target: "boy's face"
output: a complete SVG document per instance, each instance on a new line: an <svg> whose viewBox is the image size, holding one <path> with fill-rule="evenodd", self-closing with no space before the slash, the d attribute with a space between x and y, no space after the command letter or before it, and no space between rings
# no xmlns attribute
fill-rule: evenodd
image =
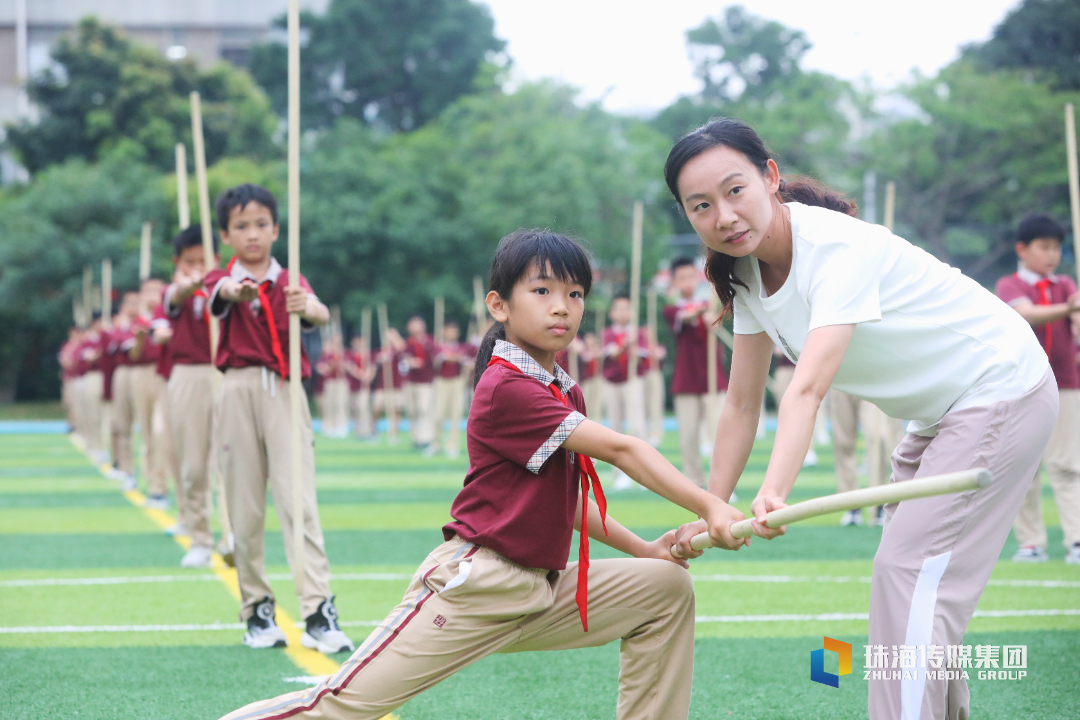
<svg viewBox="0 0 1080 720"><path fill-rule="evenodd" d="M176 270L186 276L191 277L195 277L203 275L206 271L204 256L204 249L202 245L188 247L183 249L178 257L174 257L174 262Z"/></svg>
<svg viewBox="0 0 1080 720"><path fill-rule="evenodd" d="M352 351L358 353L363 350L363 337L357 336L352 338L351 343L351 347Z"/></svg>
<svg viewBox="0 0 1080 720"><path fill-rule="evenodd" d="M252 200L243 207L233 207L230 211L227 230L221 232L221 240L232 248L243 264L254 264L265 262L269 257L271 248L279 233L279 225L275 223L269 208Z"/></svg>
<svg viewBox="0 0 1080 720"><path fill-rule="evenodd" d="M140 291L140 300L143 305L150 310L157 308L161 302L164 285L160 280L154 279L145 281Z"/></svg>
<svg viewBox="0 0 1080 720"><path fill-rule="evenodd" d="M680 295L687 298L692 297L698 285L698 272L695 266L691 265L682 265L673 273L672 284Z"/></svg>
<svg viewBox="0 0 1080 720"><path fill-rule="evenodd" d="M1016 243L1016 252L1023 266L1029 270L1041 275L1048 275L1054 272L1060 263L1062 253L1060 240L1054 238L1036 238L1028 244Z"/></svg>
<svg viewBox="0 0 1080 720"><path fill-rule="evenodd" d="M460 333L458 326L455 324L445 324L443 332L444 340L448 342L455 342L459 339Z"/></svg>
<svg viewBox="0 0 1080 720"><path fill-rule="evenodd" d="M619 325L627 325L631 319L631 310L629 300L625 298L617 298L613 303L609 313L609 316L613 323Z"/></svg>
<svg viewBox="0 0 1080 720"><path fill-rule="evenodd" d="M408 321L407 330L410 336L417 337L423 336L426 332L426 324L424 320L418 317L414 317Z"/></svg>
<svg viewBox="0 0 1080 720"><path fill-rule="evenodd" d="M138 315L139 309L139 293L132 292L128 292L124 294L120 309L120 313L129 319L133 318Z"/></svg>

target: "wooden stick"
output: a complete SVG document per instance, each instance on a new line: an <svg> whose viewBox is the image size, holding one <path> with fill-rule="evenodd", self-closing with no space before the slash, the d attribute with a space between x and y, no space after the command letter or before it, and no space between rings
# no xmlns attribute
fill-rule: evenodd
<svg viewBox="0 0 1080 720"><path fill-rule="evenodd" d="M371 307L363 307L361 317L361 333L362 351L365 357L365 363L370 356L371 346L371 333L372 311Z"/></svg>
<svg viewBox="0 0 1080 720"><path fill-rule="evenodd" d="M443 296L437 296L434 302L434 326L433 330L435 342L440 343L444 342L445 318L445 301Z"/></svg>
<svg viewBox="0 0 1080 720"><path fill-rule="evenodd" d="M112 270L111 259L107 258L102 261L102 268L101 272L102 278L101 290L102 298L102 321L105 329L112 329Z"/></svg>
<svg viewBox="0 0 1080 720"><path fill-rule="evenodd" d="M1067 103L1065 107L1067 162L1069 177L1070 204L1073 230L1074 250L1074 256L1078 281L1080 281L1080 173L1078 173L1077 147L1073 103Z"/></svg>
<svg viewBox="0 0 1080 720"><path fill-rule="evenodd" d="M397 414L396 393L393 383L393 350L390 345L388 315L386 303L379 303L377 307L378 320L380 328L380 343L383 356L383 376L384 408L386 413L388 426L387 430L388 436L396 432L397 422Z"/></svg>
<svg viewBox="0 0 1080 720"><path fill-rule="evenodd" d="M482 337L486 334L487 330L486 326L487 310L485 302L485 294L483 290L483 282L481 276L474 276L473 282L474 300L474 310L477 326L477 336Z"/></svg>
<svg viewBox="0 0 1080 720"><path fill-rule="evenodd" d="M886 191L885 196L883 225L892 233L894 226L895 203L896 195L896 184L893 180L886 183Z"/></svg>
<svg viewBox="0 0 1080 720"><path fill-rule="evenodd" d="M84 321L83 322L84 327L89 327L92 323L92 289L93 269L90 265L84 267L83 276L83 289L82 308Z"/></svg>
<svg viewBox="0 0 1080 720"><path fill-rule="evenodd" d="M150 277L151 267L151 251L152 225L149 221L143 222L140 249L140 257L139 276L140 282L144 282Z"/></svg>
<svg viewBox="0 0 1080 720"><path fill-rule="evenodd" d="M331 337L336 339L344 346L343 330L341 316L340 306L335 304L330 308L331 312L331 324L330 322Z"/></svg>
<svg viewBox="0 0 1080 720"><path fill-rule="evenodd" d="M631 317L629 337L628 382L633 382L637 377L639 347L638 342L640 317L639 317L643 223L643 203L636 200L633 207L632 234L631 272L629 291L631 311Z"/></svg>
<svg viewBox="0 0 1080 720"><path fill-rule="evenodd" d="M294 291L300 287L300 256L299 252L300 232L300 83L299 0L289 0L287 13L288 41L288 264L289 289ZM290 392L293 504L294 581L298 595L303 595L304 567L303 557L304 541L302 407L304 396L301 379L300 315L289 314L289 342Z"/></svg>
<svg viewBox="0 0 1080 720"><path fill-rule="evenodd" d="M768 513L765 519L765 527L776 528L807 519L836 512L894 503L917 498L964 492L987 487L993 482L993 477L989 470L977 468L963 471L914 479L824 496L802 502ZM735 538L747 537L753 534L750 518L730 524L729 530ZM712 546L708 533L700 533L691 539L691 547L698 551Z"/></svg>
<svg viewBox="0 0 1080 720"><path fill-rule="evenodd" d="M81 329L83 326L82 310L77 296L73 295L72 298L72 313L73 321L76 327Z"/></svg>
<svg viewBox="0 0 1080 720"><path fill-rule="evenodd" d="M186 230L190 225L190 213L186 158L186 149L184 143L177 143L175 147L176 178L177 182L178 217L180 230ZM196 101L192 103L193 125L195 116L194 112ZM198 123L201 131L201 116ZM197 92L192 94L199 97Z"/></svg>

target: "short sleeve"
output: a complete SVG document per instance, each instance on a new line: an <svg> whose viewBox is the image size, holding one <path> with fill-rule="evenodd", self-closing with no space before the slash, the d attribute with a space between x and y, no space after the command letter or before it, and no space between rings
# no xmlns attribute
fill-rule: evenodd
<svg viewBox="0 0 1080 720"><path fill-rule="evenodd" d="M1077 293L1077 288L1072 279L1066 276L1061 276L1061 281L1065 294L1066 299Z"/></svg>
<svg viewBox="0 0 1080 720"><path fill-rule="evenodd" d="M809 332L819 327L881 321L878 274L869 266L863 253L852 244L841 242L832 242L813 248L797 270L807 278L808 301L810 308Z"/></svg>
<svg viewBox="0 0 1080 720"><path fill-rule="evenodd" d="M733 330L735 334L746 335L754 335L765 331L765 329L756 319L737 291L733 303Z"/></svg>
<svg viewBox="0 0 1080 720"><path fill-rule="evenodd" d="M483 424L486 444L502 457L537 474L551 454L555 452L584 418L579 412L565 405L537 380L524 375L505 375L491 391L490 407Z"/></svg>
<svg viewBox="0 0 1080 720"><path fill-rule="evenodd" d="M996 284L995 293L1000 299L1011 307L1015 307L1032 302L1025 292L1022 281L1010 275L1000 278Z"/></svg>

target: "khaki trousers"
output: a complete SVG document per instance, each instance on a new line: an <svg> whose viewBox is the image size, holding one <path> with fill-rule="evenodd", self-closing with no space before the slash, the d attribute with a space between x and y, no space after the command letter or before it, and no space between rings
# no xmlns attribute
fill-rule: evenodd
<svg viewBox="0 0 1080 720"><path fill-rule="evenodd" d="M323 434L343 434L347 432L349 391L347 379L342 378L337 379L327 379L324 388L324 413L322 430Z"/></svg>
<svg viewBox="0 0 1080 720"><path fill-rule="evenodd" d="M1059 414L1042 459L1042 463L1052 487L1064 538L1064 544L1067 548L1080 542L1080 389L1061 389L1059 393ZM1042 498L1041 475L1037 473L1025 497L1013 529L1020 546L1037 546L1045 548L1048 542L1042 512Z"/></svg>
<svg viewBox="0 0 1080 720"><path fill-rule="evenodd" d="M432 414L434 393L432 383L420 383L408 382L403 385L406 401L406 409L410 422L410 435L414 445L427 445L432 442L433 434Z"/></svg>
<svg viewBox="0 0 1080 720"><path fill-rule="evenodd" d="M118 469L130 475L135 475L132 444L132 427L135 421L135 407L132 389L132 366L122 365L114 370L113 383L113 409L112 413L113 453Z"/></svg>
<svg viewBox="0 0 1080 720"><path fill-rule="evenodd" d="M265 569L264 555L266 498L268 484L281 528L287 561L296 574L293 553L293 488L291 476L291 423L289 386L276 374L262 366L226 370L222 381L218 401L221 470L224 476L229 515L235 538L235 561L242 601L240 619L246 621L257 603L273 594ZM322 601L330 597L329 570L317 508L312 424L308 407L305 401L302 408L304 557L303 576L296 584L303 618L312 615Z"/></svg>
<svg viewBox="0 0 1080 720"><path fill-rule="evenodd" d="M694 593L689 573L670 562L648 559L593 560L589 572L589 633L582 630L575 599L577 563L570 563L563 572L537 571L514 565L495 552L455 538L435 549L417 571L402 601L333 676L320 685L247 706L226 716L227 720L267 720L271 718L323 718L337 720L376 720L463 668L490 654L595 647L621 639L620 685L616 716L620 720L684 720L688 714L693 667ZM445 717L469 717L469 707L446 708ZM574 708L566 707L565 717L577 717Z"/></svg>
<svg viewBox="0 0 1080 720"><path fill-rule="evenodd" d="M373 416L376 420L380 414L385 414L387 437L390 444L396 444L398 439L398 430L399 418L406 405L406 398L404 388L392 388L388 391L380 387L372 392L372 400Z"/></svg>
<svg viewBox="0 0 1080 720"><path fill-rule="evenodd" d="M177 364L173 369L167 385L170 417L175 455L178 462L178 484L186 513L181 519L190 534L193 546L213 547L213 538L210 528L211 498L210 493L211 475L216 476L217 472L211 472L211 450L215 427L214 416L214 396L217 371L211 364Z"/></svg>
<svg viewBox="0 0 1080 720"><path fill-rule="evenodd" d="M665 390L663 373L658 369L648 371L644 377L645 422L647 429L647 441L655 447L659 447L662 443L664 436L664 419Z"/></svg>
<svg viewBox="0 0 1080 720"><path fill-rule="evenodd" d="M442 449L449 455L459 454L461 425L463 419L464 409L466 374L461 372L457 378L447 378L437 377L433 382L434 398L433 427L433 448ZM449 427L444 429L444 423L449 423Z"/></svg>
<svg viewBox="0 0 1080 720"><path fill-rule="evenodd" d="M102 411L104 380L104 374L100 371L89 371L82 378L81 386L82 422L80 433L86 442L87 449L93 452L100 452L103 448L101 440Z"/></svg>
<svg viewBox="0 0 1080 720"><path fill-rule="evenodd" d="M168 449L165 444L168 440L166 429L160 419L156 427L154 422L155 410L161 399L166 393L166 382L156 371L155 365L144 364L131 367L131 386L136 422L140 425L143 450L143 472L147 479L149 494L154 496L165 495L167 491L166 475L169 464Z"/></svg>
<svg viewBox="0 0 1080 720"><path fill-rule="evenodd" d="M598 375L580 383L586 406L587 416L597 422L601 421L603 414L603 386L605 381L602 376Z"/></svg>
<svg viewBox="0 0 1080 720"><path fill-rule="evenodd" d="M62 379L61 395L62 403L65 409L67 421L72 431L76 431L76 425L73 392L74 380L66 377Z"/></svg>
<svg viewBox="0 0 1080 720"><path fill-rule="evenodd" d="M354 423L354 432L357 437L366 438L371 436L374 432L373 425L371 397L371 391L366 387L358 391L350 393L350 407Z"/></svg>
<svg viewBox="0 0 1080 720"><path fill-rule="evenodd" d="M726 397L726 392L718 392L715 403L710 407L708 394L679 394L674 396L674 405L678 427L683 474L700 487L707 488L709 479L702 466L701 449L703 435L711 438L707 444L711 445L714 439L720 410Z"/></svg>
<svg viewBox="0 0 1080 720"><path fill-rule="evenodd" d="M1024 395L987 406L962 409L944 415L935 438L908 434L892 454L893 482L975 468L988 468L995 478L989 487L961 493L923 498L885 505L885 525L872 572L868 644L881 647L890 661L892 646L963 645L964 634L1037 469L1058 414L1058 392L1049 369L1040 384ZM971 716L966 680L928 679L922 668L907 678L869 681L869 716L871 720L964 720Z"/></svg>
<svg viewBox="0 0 1080 720"><path fill-rule="evenodd" d="M604 405L610 428L618 432L627 434L641 439L645 438L643 403L643 385L640 378L635 378L622 383L605 382L603 386Z"/></svg>
<svg viewBox="0 0 1080 720"><path fill-rule="evenodd" d="M828 400L832 424L832 436L838 493L858 489L857 456L857 445L860 425L866 442L866 459L870 487L887 483L891 475L891 454L903 437L903 421L890 418L874 405L848 394L834 389L829 392Z"/></svg>

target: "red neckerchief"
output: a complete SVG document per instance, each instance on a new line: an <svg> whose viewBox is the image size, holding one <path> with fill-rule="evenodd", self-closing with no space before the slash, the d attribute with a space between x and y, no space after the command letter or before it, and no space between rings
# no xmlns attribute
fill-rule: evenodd
<svg viewBox="0 0 1080 720"><path fill-rule="evenodd" d="M579 566L576 593L575 597L584 631L588 632L587 617L587 580L589 565L589 540L587 520L587 513L590 481L595 495L601 518L602 526L606 536L606 500L592 459L577 452L579 465L582 501L582 513L579 544ZM518 367L504 358L493 356L486 366L501 365L523 374ZM564 406L569 407L568 396L562 394L556 383L552 382L548 387L554 397L561 401Z"/></svg>
<svg viewBox="0 0 1080 720"><path fill-rule="evenodd" d="M426 362L425 344L424 340L417 340L411 337L408 342L409 346L413 349L415 356L422 362Z"/></svg>
<svg viewBox="0 0 1080 720"><path fill-rule="evenodd" d="M1037 281L1035 285L1039 292L1039 305L1049 305L1051 301L1049 289L1054 284L1050 279L1044 278ZM1048 355L1052 347L1052 336L1051 323L1045 323L1043 327L1045 328L1045 349Z"/></svg>
<svg viewBox="0 0 1080 720"><path fill-rule="evenodd" d="M258 298L266 319L270 335L272 352L278 365L280 378L283 380L288 377L289 368L284 358L279 335L272 309L265 293L264 286L271 285L272 281L267 279L257 284ZM225 267L230 273L238 257L234 256Z"/></svg>

